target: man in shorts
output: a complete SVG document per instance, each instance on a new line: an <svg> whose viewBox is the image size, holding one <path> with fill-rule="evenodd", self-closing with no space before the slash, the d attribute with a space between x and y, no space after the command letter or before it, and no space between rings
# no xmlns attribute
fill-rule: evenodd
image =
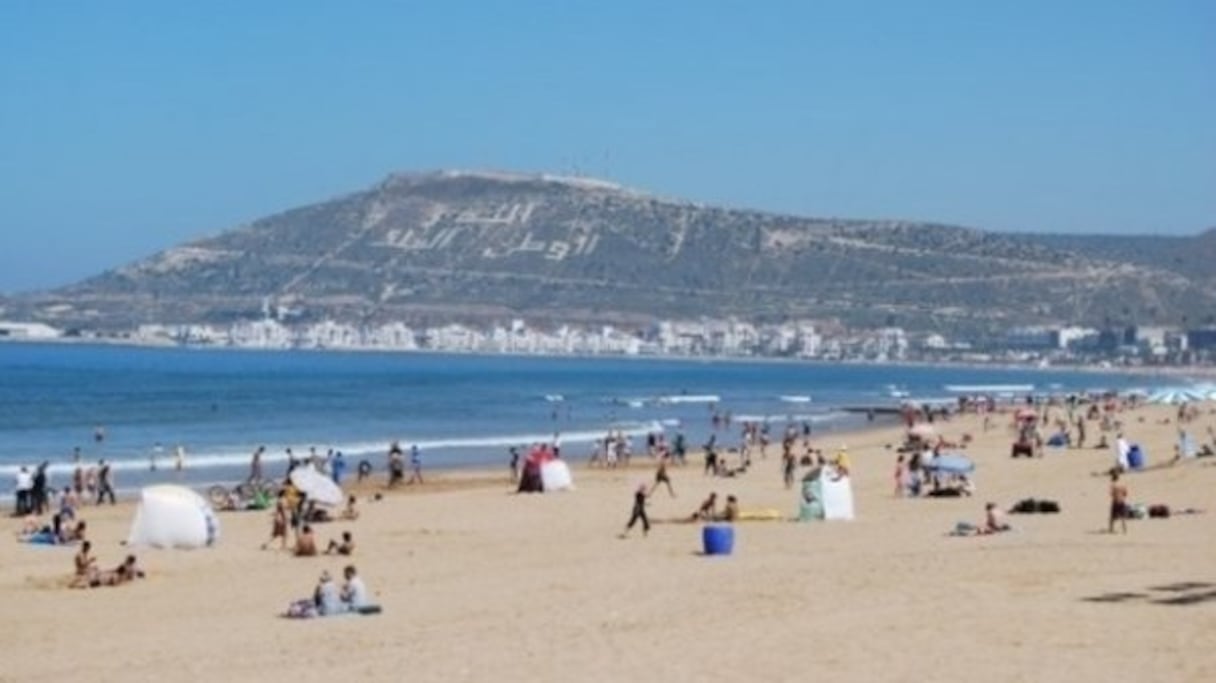
<svg viewBox="0 0 1216 683"><path fill-rule="evenodd" d="M1116 521L1120 522L1122 533L1127 534L1126 521L1130 511L1128 504L1128 488L1120 482L1120 477L1118 469L1113 469L1111 473L1110 498L1110 514L1108 532L1114 534Z"/></svg>

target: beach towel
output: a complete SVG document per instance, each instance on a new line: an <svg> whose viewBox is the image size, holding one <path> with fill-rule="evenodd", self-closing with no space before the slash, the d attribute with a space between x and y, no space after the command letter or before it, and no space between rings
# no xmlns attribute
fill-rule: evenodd
<svg viewBox="0 0 1216 683"><path fill-rule="evenodd" d="M947 534L950 536L971 536L976 535L978 528L973 524L964 521L960 521L956 525L954 529Z"/></svg>
<svg viewBox="0 0 1216 683"><path fill-rule="evenodd" d="M19 538L19 542L36 545L59 545L59 539L51 532L45 531L42 531Z"/></svg>

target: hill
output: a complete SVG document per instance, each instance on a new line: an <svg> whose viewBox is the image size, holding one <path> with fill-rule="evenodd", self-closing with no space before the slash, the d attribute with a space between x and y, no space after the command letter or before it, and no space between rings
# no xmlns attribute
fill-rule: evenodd
<svg viewBox="0 0 1216 683"><path fill-rule="evenodd" d="M261 316L267 303L302 320L329 318L346 321L483 321L513 317L581 322L644 322L657 317L736 316L759 321L829 316L860 327L896 323L908 328L981 333L1024 323L1070 321L1098 324L1107 319L1173 322L1210 311L1216 303L1213 259L1191 259L1193 241L1212 249L1216 238L1128 238L1117 244L1107 238L1009 235L931 223L806 218L708 206L659 198L601 181L540 175L470 172L395 174L368 190L284 212L158 254L61 289L25 297L11 304L32 318L69 326L120 327L142 322L221 322ZM1186 268L1174 267L1173 258L1183 258Z"/></svg>

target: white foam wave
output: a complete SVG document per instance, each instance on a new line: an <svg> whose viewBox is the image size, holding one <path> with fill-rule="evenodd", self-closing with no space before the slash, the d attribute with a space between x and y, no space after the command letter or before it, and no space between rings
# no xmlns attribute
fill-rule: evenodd
<svg viewBox="0 0 1216 683"><path fill-rule="evenodd" d="M416 444L422 452L447 449L504 448L552 442L555 435L550 433L411 439L405 438L397 439L405 448ZM187 451L185 465L186 470L249 466L254 448L231 447L195 453ZM613 423L602 428L558 433L561 444L591 443L603 438L610 430L632 436L642 436L651 432L662 432L665 426L659 421ZM347 460L386 453L390 444L384 440L316 445L317 453L323 455L330 449L342 452ZM286 462L288 458L285 448L290 448L297 459L309 457L311 446L293 444L278 450L264 452L261 460L265 464ZM150 462L148 457L121 457L108 460L115 471L149 471ZM76 466L71 463L58 462L51 464L47 471L52 474L71 474ZM157 464L160 471L172 471L173 459L170 453L158 458ZM22 464L0 465L0 476L12 476L21 468ZM96 461L91 460L80 463L85 468L96 466ZM31 472L35 463L28 463Z"/></svg>

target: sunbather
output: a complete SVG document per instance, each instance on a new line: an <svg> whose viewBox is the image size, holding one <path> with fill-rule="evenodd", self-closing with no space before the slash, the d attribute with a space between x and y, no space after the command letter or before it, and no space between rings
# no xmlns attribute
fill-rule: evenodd
<svg viewBox="0 0 1216 683"><path fill-rule="evenodd" d="M335 540L331 540L325 552L327 554L332 554L336 553L341 555L348 556L352 554L355 548L355 541L354 543L351 531L344 531L342 534L342 539L340 543Z"/></svg>

